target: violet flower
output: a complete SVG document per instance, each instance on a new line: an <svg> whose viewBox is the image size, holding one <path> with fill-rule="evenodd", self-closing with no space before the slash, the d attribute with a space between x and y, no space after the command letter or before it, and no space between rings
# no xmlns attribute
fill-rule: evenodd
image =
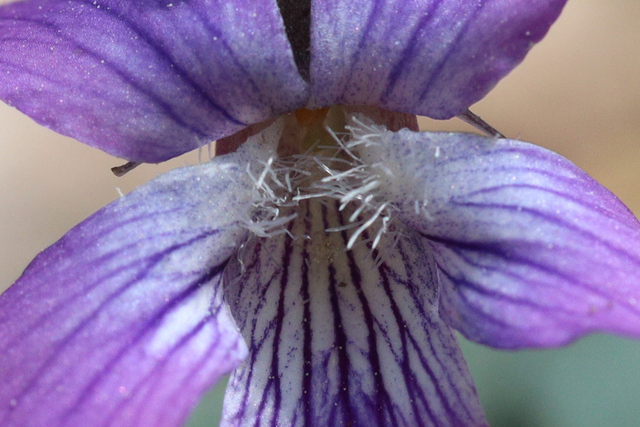
<svg viewBox="0 0 640 427"><path fill-rule="evenodd" d="M28 0L0 8L0 97L48 127L133 162L160 162L218 139L223 149L245 142L235 151L200 165L171 171L97 212L39 255L16 283L0 297L0 421L1 425L176 425L183 421L202 395L224 374L233 371L225 400L224 425L486 425L485 419L452 329L473 340L499 348L553 347L595 330L640 336L640 224L618 199L564 158L524 142L462 134L416 132L414 114L445 118L463 114L525 56L559 14L565 0L469 1L340 0L304 1L134 1Z"/></svg>

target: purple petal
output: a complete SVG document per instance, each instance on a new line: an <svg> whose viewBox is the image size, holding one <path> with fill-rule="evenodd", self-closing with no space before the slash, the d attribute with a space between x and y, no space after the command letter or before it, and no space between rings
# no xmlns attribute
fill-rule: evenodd
<svg viewBox="0 0 640 427"><path fill-rule="evenodd" d="M58 242L38 256L14 285L0 297L0 425L152 426L178 425L217 379L237 366L247 353L246 346L223 299L222 273L237 246L246 239L246 226L255 198L253 182L247 178L246 170L248 158L270 154L268 150L259 145L259 138L270 135L268 130L236 153L214 159L208 164L176 170L160 177L134 192L114 202L73 229Z"/></svg>
<svg viewBox="0 0 640 427"><path fill-rule="evenodd" d="M470 1L448 0L414 1L398 0L325 0L312 2L311 66L312 106L343 104L375 105L389 110L429 116L434 118L443 119L461 114L472 104L483 98L492 87L521 61L532 46L541 39L558 16L566 0L520 0L516 1L494 0Z"/></svg>
<svg viewBox="0 0 640 427"><path fill-rule="evenodd" d="M403 209L401 219L428 239L435 254L442 286L441 313L449 323L470 339L493 346L509 348L558 346L589 332L604 331L640 337L640 225L629 210L612 194L567 160L540 147L517 141L491 139L469 134L438 134L401 132L379 134L379 142L362 151L369 164L383 163L384 197L394 201Z"/></svg>
<svg viewBox="0 0 640 427"><path fill-rule="evenodd" d="M55 0L19 2L0 8L0 97L47 127L118 156L136 161L159 162L232 134L246 126L303 106L307 98L307 86L298 73L275 0L257 0L249 2L238 0L161 2L150 0L122 1Z"/></svg>
<svg viewBox="0 0 640 427"><path fill-rule="evenodd" d="M438 293L434 260L423 239L409 230L402 230L398 241L388 234L380 243L378 251L360 241L351 251L344 251L351 232L324 232L329 228L343 226L351 212L337 210L338 201L302 202L297 211L298 217L287 227L295 239L286 234L267 239L253 239L244 249L242 260L229 268L225 277L225 291L233 313L250 346L250 354L244 365L232 374L225 399L223 425L353 426L486 425L469 373L452 331L437 315Z"/></svg>

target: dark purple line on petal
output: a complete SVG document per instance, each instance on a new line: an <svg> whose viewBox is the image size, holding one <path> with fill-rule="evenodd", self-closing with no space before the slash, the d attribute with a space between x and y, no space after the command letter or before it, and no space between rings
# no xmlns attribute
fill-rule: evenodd
<svg viewBox="0 0 640 427"><path fill-rule="evenodd" d="M255 426L259 425L268 402L270 392L274 392L274 410L272 415L271 424L277 424L282 400L282 391L280 383L281 377L279 367L278 351L280 343L279 339L282 330L285 311L285 301L286 283L288 279L290 261L293 249L292 240L286 240L281 262L282 270L279 279L280 294L278 300L278 306L275 318L269 321L262 337L258 339L256 331L258 325L257 321L259 316L257 315L252 318L250 337L250 354L247 366L248 375L240 409L234 414L233 419L240 420L244 419L250 399L252 380L254 368L259 355L273 330L273 339L271 351L271 363L269 376L258 405ZM261 248L266 239L258 239L255 244L253 253L256 260L255 267L249 270L252 276L260 277L260 266L262 262L262 256L270 256L272 252L268 252ZM265 294L280 272L277 268L266 285L262 287L262 294L259 299L259 303L255 310L255 314L259 313L266 302ZM287 224L290 233L293 222ZM244 331L245 325L239 325ZM245 319L239 319L244 323Z"/></svg>
<svg viewBox="0 0 640 427"><path fill-rule="evenodd" d="M190 331L186 334L166 353L163 356L159 363L133 386L129 390L129 394L110 412L112 413L103 425L112 425L113 418L117 416L124 406L130 402L134 396L145 390L145 396L154 391L154 384L163 379L161 375L156 375L153 383L148 383L148 379L163 368L169 361L170 357L185 345L201 331L207 325L217 320L217 316L223 304L219 303L214 307L215 295L209 309L210 314L204 318ZM208 349L193 366L188 374L184 376L181 385L187 385L198 374L203 366L210 362L210 358L217 349L223 334L219 334L213 343L210 344ZM216 284L206 284L203 286L214 286L216 295L221 289L221 275L218 275ZM236 350L241 340L238 340L234 346L229 348L226 352L227 355L233 354ZM183 388L176 384L174 395L182 393ZM168 397L167 401L173 401L174 399ZM142 409L142 405L138 409L138 414ZM140 423L135 423L135 425L143 425Z"/></svg>
<svg viewBox="0 0 640 427"><path fill-rule="evenodd" d="M456 147L453 152L438 159L438 165L442 166L454 163L465 163L465 169L469 169L469 163L473 166L474 171L483 170L492 171L496 170L495 166L486 166L481 162L476 162L483 157L495 158L499 155L505 155L516 154L527 158L527 163L520 160L521 166L513 166L513 161L495 162L501 164L497 170L504 171L525 171L536 172L542 175L573 182L578 178L593 182L591 177L569 161L553 153L530 144L514 141L495 140L484 136L469 134L464 137L465 150L460 150ZM553 173L556 168L552 170L533 167L533 160L539 160L546 166L557 166L557 170L563 170L575 175L576 177ZM422 144L428 144L429 139L419 141ZM443 134L448 135L448 133L439 132L434 134Z"/></svg>
<svg viewBox="0 0 640 427"><path fill-rule="evenodd" d="M139 341L158 326L161 322L171 311L177 307L202 286L212 280L223 271L229 260L227 260L213 267L204 275L200 277L182 292L171 299L149 319L144 328L140 329L130 342L125 344L105 365L100 372L94 374L88 383L78 395L76 400L61 418L62 423L72 415L74 410L78 408L90 395L92 390L97 386L104 377L106 372L109 372L122 358L126 354L135 347L133 344Z"/></svg>
<svg viewBox="0 0 640 427"><path fill-rule="evenodd" d="M116 269L108 272L108 273L97 278L93 282L89 282L83 287L72 293L65 299L60 301L55 306L51 306L45 313L36 319L29 325L25 328L24 332L8 343L4 348L8 348L14 345L18 340L22 340L27 336L39 330L40 326L44 326L47 320L53 317L70 302L82 297L105 281L122 273L132 267L139 267L140 259L132 259L129 263L121 265ZM146 240L152 240L158 235L151 237L142 239L120 247L88 262L83 265L83 270L88 271L120 255L125 250L139 245ZM204 234L195 239L187 241L186 245L190 244L196 241L201 237L210 237L219 231L215 231L210 233ZM68 267L68 269L77 269L77 264ZM99 236L105 235L110 233L101 233ZM150 268L156 264L152 262ZM59 273L63 274L65 270Z"/></svg>
<svg viewBox="0 0 640 427"><path fill-rule="evenodd" d="M243 126L247 124L233 117L223 108L214 101L196 82L191 79L186 71L182 69L167 56L166 52L159 49L152 39L131 21L125 18L126 14L120 14L109 8L101 8L102 12L113 16L120 22L125 24L140 37L140 39L160 57L165 59L165 63L169 64L171 70L183 81L190 85L213 110L219 112L224 118L237 125ZM207 137L208 134L186 123L173 107L159 97L148 88L144 87L126 71L116 66L114 62L105 60L103 65L108 67L125 82L150 99L164 111L166 115L183 128L188 129L201 137ZM13 21L22 21L32 23L39 27L44 27L57 37L67 41L78 49L98 62L104 59L104 54L93 50L64 34L59 26L53 23L26 18L14 18ZM90 1L82 0L81 2L92 8Z"/></svg>
<svg viewBox="0 0 640 427"><path fill-rule="evenodd" d="M576 315L574 313L564 310L560 307L546 307L533 301L514 297L506 294L490 290L483 286L479 283L473 282L464 277L455 277L447 271L447 269L439 265L439 270L453 285L453 287L465 288L482 296L508 303L515 305L522 306L538 310L545 313L554 312L554 314L558 312L570 315ZM462 292L456 292L460 295L465 295L465 299L467 299L466 293Z"/></svg>
<svg viewBox="0 0 640 427"><path fill-rule="evenodd" d="M199 375L205 365L212 363L211 357L215 355L218 346L223 335L219 334L215 341L209 345L208 350L199 358L198 362L194 364L187 374L183 376L180 384L175 384L174 389L173 397L168 397L166 401L170 402L178 399L178 397L188 385L192 383L195 377ZM221 360L225 360L233 355L244 342L241 337L234 344L227 349L224 355L216 355ZM214 314L202 320L198 326L198 330L201 330L200 324L208 323L209 324L218 317ZM146 391L145 395L153 391L153 384L145 384ZM215 312L222 308L222 304L219 304ZM187 343L187 339L183 339L184 343L177 346L182 346ZM165 357L162 364L165 365L167 357ZM138 413L144 408L140 405ZM144 425L141 423L137 423L133 425ZM196 334L190 334L195 338ZM104 425L112 425L108 423Z"/></svg>
<svg viewBox="0 0 640 427"><path fill-rule="evenodd" d="M410 341L419 357L420 363L429 377L444 408L447 412L455 417L455 425L464 425L464 420L460 419L457 412L452 408L448 399L443 394L438 381L429 363L425 358L417 339L413 335L410 329L403 327L406 323L393 297L389 278L387 273L394 270L383 260L378 268L382 283L389 298L396 323L401 334L403 349L402 371L408 388L411 383L413 390L409 389L409 394L422 402L425 411L433 424L437 425L439 421L431 409L430 400L424 393L423 389L416 381L411 372L409 361L407 340ZM415 294L413 287L416 283L406 284L414 302L414 306L418 308L422 307L422 301ZM465 402L459 394L458 389L445 368L449 382L459 401ZM437 358L433 343L429 341L428 344L431 349L431 353L436 361L443 367L448 366ZM404 260L410 259L399 245L398 251ZM411 402L417 417L419 413L415 400ZM412 269L411 262L403 262L408 269ZM425 312L423 320L431 323ZM464 409L468 417L472 418L465 405ZM408 278L414 277L409 271ZM432 329L427 331L429 336ZM422 424L419 420L416 425Z"/></svg>
<svg viewBox="0 0 640 427"><path fill-rule="evenodd" d="M195 327L186 333L176 344L171 347L153 367L153 368L137 381L135 385L128 390L128 394L110 411L110 415L105 419L104 425L113 425L113 420L121 413L122 409L130 403L136 395L144 390L146 391L145 396L147 396L154 391L154 385L162 380L162 375L157 375L170 361L171 357L181 349L192 339L212 320L211 316L207 316L195 325ZM214 343L204 355L210 355L215 348L215 344L219 342L219 336ZM192 368L192 371L199 368L203 365L202 360ZM143 407L138 407L138 411L131 419L139 418L139 414ZM180 392L180 387L176 386L176 394ZM155 378L152 383L147 382L151 378ZM133 425L142 425L138 422Z"/></svg>
<svg viewBox="0 0 640 427"><path fill-rule="evenodd" d="M523 264L560 278L567 283L572 283L586 289L590 292L610 301L611 295L593 285L580 280L574 275L568 274L551 266L543 264L533 259L523 257L520 251L516 252L507 252L508 244L514 242L465 242L457 241L440 237L430 236L420 233L424 237L436 243L442 244L449 248L458 247L464 250L488 254L505 259L509 262ZM627 300L615 300L618 305L623 306L632 311L637 311L638 307L631 305ZM531 246L531 242L525 242L527 246Z"/></svg>
<svg viewBox="0 0 640 427"><path fill-rule="evenodd" d="M542 271L556 275L570 282L575 282L575 278L550 267L539 263L531 259L522 257L519 253L507 251L508 247L518 243L514 240L501 242L497 241L458 241L451 239L436 236L432 236L420 233L424 237L433 242L444 245L449 248L457 247L465 250L492 255L514 263L518 263L540 269ZM525 246L531 246L531 242L524 241Z"/></svg>
<svg viewBox="0 0 640 427"><path fill-rule="evenodd" d="M270 377L269 382L273 382L274 393L273 412L273 418L271 424L276 427L278 423L279 413L281 409L282 398L281 379L281 373L279 367L279 360L280 338L286 313L285 306L285 298L289 277L291 260L293 249L293 239L286 238L284 251L283 251L281 263L282 267L282 272L279 285L280 290L275 322L275 328L272 349L272 355ZM262 399L258 412L259 416L263 414L265 399ZM290 233L293 222L290 222L287 227Z"/></svg>
<svg viewBox="0 0 640 427"><path fill-rule="evenodd" d="M95 227L92 223L88 222L83 224L82 238L96 242L101 241L110 235L121 230L123 228L142 221L149 221L152 217L160 216L180 210L175 209L165 212L161 212L151 215L142 215L113 223L107 228L99 227L99 232L90 234L83 229ZM170 232L162 232L151 235L145 235L141 238L135 241L129 241L125 244L110 252L106 252L101 255L84 264L86 270L90 270L92 266L99 265L111 259L125 251L127 249L138 246L149 240L159 240L159 238L167 238L175 236L185 236L192 233L186 233L179 231L172 231ZM219 232L219 230L208 230L205 232L201 232L201 236L211 237ZM41 256L45 258L48 254L46 252L37 256L34 260L33 265L38 268ZM72 230L62 239L73 240L77 232L76 230ZM76 270L78 265L72 265L61 271L62 273L69 269ZM105 214L105 216L113 216L117 214L117 210ZM91 222L101 222L99 218ZM29 272L32 267L30 266L25 272ZM131 263L125 265L131 265Z"/></svg>
<svg viewBox="0 0 640 427"><path fill-rule="evenodd" d="M249 358L245 362L248 371L247 375L246 386L242 398L242 403L239 410L235 413L234 418L240 420L244 419L249 401L250 387L253 375L253 368L261 350L266 337L263 337L260 342L256 342L257 317L253 317L251 324L251 330L249 335L251 339L249 343L250 349ZM247 271L251 271L254 275L259 276L260 272L261 248L264 242L264 239L255 238L253 246L252 259L251 263ZM240 320L234 312L234 317L240 329L244 331L246 324L246 315ZM263 286L263 291L260 297L261 304L256 308L256 312L260 311L262 305L262 301L266 301L265 296L268 286ZM264 390L265 395L268 390ZM242 298L241 294L238 298Z"/></svg>
<svg viewBox="0 0 640 427"><path fill-rule="evenodd" d="M301 296L303 303L303 322L302 326L303 334L303 361L302 384L302 399L304 426L313 426L313 412L312 414L313 403L311 400L314 395L312 376L313 372L312 367L312 360L313 356L312 343L313 339L312 332L312 318L310 297L309 258L309 254L308 250L309 240L305 239L303 243L302 255ZM311 235L311 221L304 221L305 226L304 235ZM298 214L306 218L310 217L308 201L305 205L307 212Z"/></svg>
<svg viewBox="0 0 640 427"><path fill-rule="evenodd" d="M490 314L480 309L476 304L472 304L465 293L457 293L464 302L469 309L474 312L485 320L482 322L487 321L499 325L502 327L507 329L512 328L513 325L507 323L501 319ZM439 266L438 267L439 272L448 279L451 283L455 283L455 279L448 274L445 269L444 269Z"/></svg>
<svg viewBox="0 0 640 427"><path fill-rule="evenodd" d="M323 226L323 230L326 230L330 228L330 223L328 217L328 211L329 207L327 202L326 202L321 199L321 213ZM338 205L333 200L330 207L333 210L338 211Z"/></svg>
<svg viewBox="0 0 640 427"><path fill-rule="evenodd" d="M409 395L412 395L409 385L411 383L415 383L415 378L411 372L410 362L408 352L407 343L406 328L403 327L405 323L395 300L394 300L389 279L387 272L388 267L383 260L378 267L378 272L380 276L382 284L388 299L400 336L402 351L402 357L400 361L396 360L401 369L405 382L406 387ZM399 425L396 415L388 395L385 389L385 403L389 410L393 425ZM413 411L413 421L414 425L420 425L420 420L418 417L420 412L415 399L411 399L410 403ZM435 419L428 406L425 404L429 418L435 425ZM381 256L376 248L372 252L374 260ZM377 378L382 376L382 371L375 379L384 387L382 378ZM422 392L420 398L425 400ZM365 240L368 240L368 236L363 236ZM416 388L421 392L420 386ZM407 421L405 418L404 422L406 425Z"/></svg>
<svg viewBox="0 0 640 427"><path fill-rule="evenodd" d="M370 367L375 389L375 402L373 407L377 420L377 425L385 425L385 420L384 411L387 410L389 414L393 414L391 404L386 393L386 389L382 380L382 370L376 341L375 320L365 293L363 287L367 285L363 283L362 277L360 273L360 268L354 257L353 251L349 250L346 253L352 283L356 290L357 295L363 311L365 323L367 326L367 337L369 356L371 367ZM340 224L345 224L346 222L342 212L337 209L337 200L336 202L336 210ZM349 239L346 230L342 230L341 235L345 248ZM363 240L367 240L368 235L363 235ZM370 286L375 286L375 284L367 284Z"/></svg>
<svg viewBox="0 0 640 427"><path fill-rule="evenodd" d="M408 338L407 334L411 335L411 332L406 330L405 325L405 321L391 293L391 289L389 279L386 273L387 266L383 262L378 268L385 290L389 296L389 300L397 327L401 334L402 356L400 361L396 360L401 369L408 395L413 396L410 402L413 411L414 421L414 425L421 425L420 416L421 412L418 407L417 402L418 400L422 401L426 414L434 425L437 421L429 405L429 400L424 394L422 387L416 383L416 379L412 372L408 351ZM395 419L395 412L391 412L394 419L394 425L400 424ZM408 421L404 420L405 424ZM416 349L420 352L419 348Z"/></svg>
<svg viewBox="0 0 640 427"><path fill-rule="evenodd" d="M466 173L482 174L494 176L498 173L520 176L527 174L535 174L558 181L567 185L584 185L585 181L589 183L596 183L593 179L580 171L567 168L568 165L561 165L557 167L561 170L569 171L572 174L558 174L551 170L545 168L535 167L530 165L524 166L512 165L513 160L509 159L499 159L496 153L511 151L520 153L521 150L496 150L487 151L478 151L468 154L455 157L442 158L438 160L438 168L444 171L446 167L456 163L464 163L464 168ZM451 169L454 172L444 172L450 174L458 174L454 165ZM481 157L490 158L487 162L480 162ZM543 159L548 167L548 159Z"/></svg>
<svg viewBox="0 0 640 427"><path fill-rule="evenodd" d="M548 222L572 231L572 234L577 234L588 240L599 243L613 252L630 261L636 264L640 264L640 259L635 255L619 247L613 245L606 240L599 238L599 236L586 229L578 227L570 222L564 220L559 216L552 216L542 211L526 207L511 205L487 203L459 202L453 202L453 204L470 208L487 209L494 209L505 210L520 213L527 213L533 216L538 217Z"/></svg>
<svg viewBox="0 0 640 427"><path fill-rule="evenodd" d="M149 34L137 25L135 21L129 18L130 14L125 11L121 12L116 10L111 4L109 7L100 9L102 12L112 16L120 22L128 26L149 47L160 57L164 59L169 68L177 74L181 80L186 82L189 85L215 110L219 112L228 120L239 125L246 125L246 123L239 121L230 115L226 110L216 103L200 85L190 77L188 72L185 70L170 57L167 52L159 47L157 41ZM78 0L91 8L94 4L94 0ZM212 27L208 27L209 31L214 31Z"/></svg>
<svg viewBox="0 0 640 427"><path fill-rule="evenodd" d="M433 322L430 315L422 309L425 303L429 303L422 298L416 295L417 287L426 284L413 272L414 268L413 264L415 258L408 256L407 250L403 249L404 245L403 240L398 241L398 252L401 256L407 272L408 283L397 277L393 278L399 283L402 283L406 288L411 296L414 307L420 310L423 321L427 324L425 328L429 336L433 337L433 331L436 331L438 337L443 345L451 341L451 337L447 335L440 322ZM463 410L469 420L474 419L474 415L470 413L468 406L464 405L465 399L459 392L459 378L452 378L452 372L451 367L454 363L462 375L466 378L467 368L465 364L461 365L459 360L455 359L450 359L444 364L439 357L439 352L435 350L432 340L435 338L430 338L427 344L429 345L431 353L438 364L443 368L443 372L457 399L457 401L463 403ZM435 377L428 363L422 355L422 350L419 344L420 340L415 337L411 329L407 331L409 340L420 356L420 363L433 381ZM429 399L424 395L421 386L419 389L423 398L423 402L427 411ZM440 286L436 272L429 269L429 271L432 275L431 279L438 281L436 286ZM444 406L449 408L449 402L442 394L438 387L438 392L442 400L446 402ZM456 412L455 418L458 419L460 424L463 425L467 422L460 420ZM394 270L386 266L388 273L394 273ZM409 251L415 251L415 246L409 249ZM467 384L473 389L473 384ZM432 267L437 268L435 262ZM430 303L437 304L436 300ZM436 385L443 381L437 381ZM424 250L431 250L428 247ZM455 412L450 410L451 413Z"/></svg>
<svg viewBox="0 0 640 427"><path fill-rule="evenodd" d="M260 331L261 335L257 333L259 313L267 303L266 292L271 289L271 285L280 274L280 270L276 268L267 281L260 286L261 290L260 296L250 295L246 298L256 299L260 302L254 307L251 313L242 312L233 314L236 322L245 335L251 337L249 344L250 348L249 357L245 362L244 369L246 373L246 380L241 378L235 378L238 382L242 381L246 386L243 392L241 403L231 419L236 420L244 420L251 399L249 397L252 391L251 387L256 361L259 359L266 363L266 359L259 353L264 350L265 345L269 340L271 333L275 327L276 322L275 318L268 321L264 330ZM249 265L246 271L250 273L248 280L253 280L261 276L261 266L264 261L261 255L269 258L273 252L261 247L266 240L262 238L258 238L254 240L252 256L256 259L253 266ZM271 381L267 381L263 393L261 408L264 409L264 402L268 394L273 391L274 383ZM251 318L250 332L246 333L248 328L246 322L248 314ZM274 333L274 342L272 346L276 345L277 338ZM270 359L276 358L278 354L272 354ZM247 291L252 292L253 287ZM237 298L243 298L242 294Z"/></svg>
<svg viewBox="0 0 640 427"><path fill-rule="evenodd" d="M486 0L477 0L477 5L471 16L469 16L460 30L456 35L455 40L452 42L451 47L439 63L437 67L435 67L424 87L418 99L425 99L435 82L442 72L450 57L459 49L464 49L467 45L461 45L460 42L464 35L468 32L470 25L486 4Z"/></svg>
<svg viewBox="0 0 640 427"><path fill-rule="evenodd" d="M255 340L256 335L257 319L253 314L257 314L268 304L266 296L270 286L262 286L259 297L257 299L259 302L255 308L254 313L250 313L252 320L252 326L250 335L252 337L253 348L260 349L268 337L266 334L258 341ZM251 276L259 277L261 273L263 258L261 257L265 240L259 237L255 242L253 246L252 258L250 263L245 263L245 272L251 272ZM234 318L240 329L244 330L246 323L248 313L244 312L234 313ZM279 274L279 270L276 269L268 279L267 284L272 283ZM244 298L244 294L245 288L248 293L252 292L251 287L241 287L238 299ZM274 321L270 320L270 328ZM248 298L256 298L249 295Z"/></svg>
<svg viewBox="0 0 640 427"><path fill-rule="evenodd" d="M255 93L261 93L265 99L269 99L273 95L269 92L266 97L262 89L262 85L255 82L246 68L238 61L237 56L230 46L227 37L223 37L219 29L212 25L212 23L207 21L201 21L204 26L212 33L216 34L218 38L217 42L220 43L232 61L237 70L241 71L247 83ZM198 12L199 18L207 14L202 8L198 8ZM195 9L199 5L194 5ZM274 115L275 112L271 111Z"/></svg>
<svg viewBox="0 0 640 427"><path fill-rule="evenodd" d="M385 0L375 0L373 9L367 18L367 20L361 32L361 36L358 45L358 49L355 54L352 58L352 64L356 63L360 57L360 51L364 46L364 45L369 38L369 34L374 26L375 18L381 13L380 10ZM354 70L352 66L348 75L350 76L354 76Z"/></svg>
<svg viewBox="0 0 640 427"><path fill-rule="evenodd" d="M252 236L243 244L241 244L237 255L239 259L244 267L239 274L241 275L247 272L252 271L255 269L259 269L261 260L260 255L261 249L264 243L264 239ZM240 292L238 296L233 296L239 299L243 297L244 291L251 292L249 287L239 287ZM225 286L230 286L233 279L231 279L227 282L225 282ZM239 314L234 313L234 317L237 321L240 319ZM251 251L250 255L247 251L248 247ZM225 297L226 298L230 295L230 291ZM261 298L265 295L263 294Z"/></svg>
<svg viewBox="0 0 640 427"><path fill-rule="evenodd" d="M416 26L409 38L409 41L406 43L402 53L401 58L396 64L391 71L388 78L389 82L386 87L381 97L383 103L388 99L399 80L400 75L408 68L407 63L415 60L415 49L421 44L416 41L422 35L424 28L437 14L437 10L440 6L443 0L437 0L432 3L427 11L425 12L423 17ZM430 86L432 77L427 84ZM443 67L441 64L439 68Z"/></svg>
<svg viewBox="0 0 640 427"><path fill-rule="evenodd" d="M526 189L537 190L545 193L549 193L560 198L567 200L591 210L597 211L599 213L608 218L620 221L620 215L616 212L611 211L605 206L593 203L589 203L582 198L575 197L571 194L565 192L561 192L549 187L545 187L528 184L506 184L504 185L500 185L482 188L482 189L470 192L465 195L465 198L469 198L478 195L498 193L503 190L518 189Z"/></svg>
<svg viewBox="0 0 640 427"><path fill-rule="evenodd" d="M355 70L356 66L358 66L361 55L361 51L367 41L377 15L385 0L375 0L374 8L367 18L367 22L365 24L359 41L358 46L350 60L349 72L345 75L349 78L344 85L354 84L351 78L357 74ZM336 103L345 103L345 96L344 98L346 88L342 86L340 93L341 93L340 100Z"/></svg>
<svg viewBox="0 0 640 427"><path fill-rule="evenodd" d="M92 321L99 316L103 309L115 302L117 298L145 277L149 270L176 251L206 237L208 237L204 235L183 243L175 245L155 255L152 259L148 268L140 272L137 276L130 280L111 294L90 314L74 327L75 328L56 344L58 350L49 355L26 386L18 395L15 399L19 399L29 392L43 374L55 361L59 356L61 349L71 342L84 328L91 324ZM225 259L224 264L227 264Z"/></svg>
<svg viewBox="0 0 640 427"><path fill-rule="evenodd" d="M329 278L329 286L330 302L334 316L334 333L338 359L339 378L338 385L338 396L335 398L341 400L343 412L343 420L348 424L353 422L354 418L349 386L349 373L351 369L351 363L347 351L348 341L342 325L342 318L340 310L338 293L337 291L336 270L332 263L328 265ZM338 418L335 420L334 425L338 425L340 418L338 414Z"/></svg>
<svg viewBox="0 0 640 427"><path fill-rule="evenodd" d="M105 60L103 65L110 68L124 82L134 88L139 92L149 98L154 103L171 119L180 126L191 131L204 139L207 135L206 133L186 123L173 109L170 105L148 89L143 87L137 83L134 78L125 71L116 67L113 62ZM49 29L61 39L70 41L77 47L75 48L98 61L102 61L102 57L100 54L80 45L75 40L56 32L58 27L52 24L41 23L31 19L22 18L21 21L36 23ZM51 75L44 75L40 73L36 73L24 67L19 67L14 65L14 68L26 73L43 78L50 82L59 83L55 80L51 79ZM238 122L234 119L230 117L228 119L234 123L244 126L244 123ZM215 110L221 112L224 116L226 112L219 108ZM149 140L145 140L145 144L149 144Z"/></svg>
<svg viewBox="0 0 640 427"><path fill-rule="evenodd" d="M334 426L344 422L351 423L355 420L351 400L349 385L349 373L351 370L351 362L349 358L347 348L348 344L348 340L344 331L337 288L336 271L335 266L330 262L328 266L329 280L329 295L330 303L333 314L335 344L337 353L339 374L337 399L339 399L343 410L342 421L339 414L334 413ZM328 208L323 204L321 208L323 223L328 225ZM337 201L334 204L335 212L338 212ZM340 405L336 405L336 409L340 410Z"/></svg>
<svg viewBox="0 0 640 427"><path fill-rule="evenodd" d="M524 298L524 293L520 298L502 293L498 291L494 291L481 284L476 283L463 278L458 278L454 279L449 273L445 274L454 282L461 287L472 290L479 294L493 298L497 300L507 301L516 304L546 310L551 310L569 315L575 315L575 312L565 310L562 305L545 306L532 300ZM463 262L479 270L495 272L519 281L524 282L540 287L552 288L555 293L565 293L564 289L560 288L554 283L549 283L541 281L534 281L530 278L526 277L504 268L496 268L493 264L485 265L473 261L465 254L463 250L453 247L441 245L458 256ZM439 269L443 270L445 266L448 267L448 263L438 263ZM573 282L583 287L589 288L589 286L576 280ZM605 293L599 295L605 297Z"/></svg>

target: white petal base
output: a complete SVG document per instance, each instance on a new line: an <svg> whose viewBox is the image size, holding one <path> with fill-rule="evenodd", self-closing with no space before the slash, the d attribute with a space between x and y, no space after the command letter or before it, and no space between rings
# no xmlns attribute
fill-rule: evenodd
<svg viewBox="0 0 640 427"><path fill-rule="evenodd" d="M282 425L357 426L482 425L486 423L470 376L452 332L437 316L438 294L434 261L430 249L409 231L397 229L383 236L377 249L372 251L367 232L363 233L350 251L344 250L354 229L332 232L324 231L345 225L350 214L349 209L338 212L338 201L316 200L303 202L297 209L298 217L289 224L289 233L266 239L255 238L246 245L234 267L230 266L225 277L227 297L235 318L251 348L249 359L232 375L225 399L223 425Z"/></svg>

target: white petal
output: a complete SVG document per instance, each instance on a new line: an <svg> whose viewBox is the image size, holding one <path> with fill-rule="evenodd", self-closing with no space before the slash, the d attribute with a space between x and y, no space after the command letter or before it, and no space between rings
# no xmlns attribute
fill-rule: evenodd
<svg viewBox="0 0 640 427"><path fill-rule="evenodd" d="M227 392L223 425L320 425L414 426L419 425L485 425L484 417L465 363L451 330L439 319L435 266L432 254L419 237L403 229L383 236L377 251L364 241L372 237L365 231L352 250L344 251L353 229L327 233L326 229L344 226L351 213L348 209L338 212L338 201L306 201L299 206L297 219L290 224L289 230L296 238L283 234L275 238L253 240L244 249L241 259L225 278L227 296L233 313L252 351L245 364L233 374Z"/></svg>

